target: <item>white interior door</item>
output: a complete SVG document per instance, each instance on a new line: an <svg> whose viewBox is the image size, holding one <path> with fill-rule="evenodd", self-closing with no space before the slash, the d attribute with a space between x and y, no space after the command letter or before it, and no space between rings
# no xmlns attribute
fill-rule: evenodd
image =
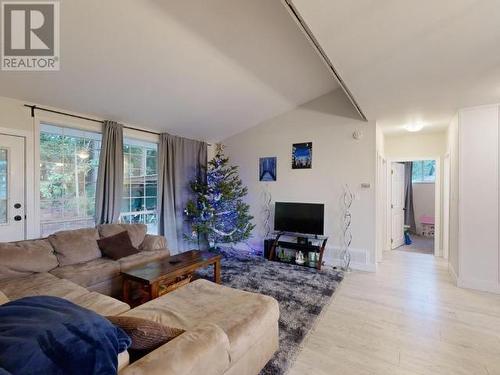
<svg viewBox="0 0 500 375"><path fill-rule="evenodd" d="M25 186L24 182L25 176L25 139L21 137L0 134L0 242L15 241L25 239Z"/></svg>
<svg viewBox="0 0 500 375"><path fill-rule="evenodd" d="M405 174L405 166L401 163L392 163L391 203L392 235L391 237L392 249L398 248L404 244L404 212L405 180L404 182Z"/></svg>

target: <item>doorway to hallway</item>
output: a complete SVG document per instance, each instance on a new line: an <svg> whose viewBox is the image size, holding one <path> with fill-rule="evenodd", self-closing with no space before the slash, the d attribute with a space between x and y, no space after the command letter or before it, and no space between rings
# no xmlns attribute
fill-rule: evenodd
<svg viewBox="0 0 500 375"><path fill-rule="evenodd" d="M390 238L391 249L394 250L427 254L435 254L439 220L435 219L440 216L439 188L436 188L439 184L439 162L434 159L419 160L392 161L390 165L391 170L389 182L390 188L390 225L391 229Z"/></svg>

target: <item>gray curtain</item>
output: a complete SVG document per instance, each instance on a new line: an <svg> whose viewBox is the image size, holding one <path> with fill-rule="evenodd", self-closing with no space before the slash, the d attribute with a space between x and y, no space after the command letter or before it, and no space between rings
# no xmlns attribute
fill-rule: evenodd
<svg viewBox="0 0 500 375"><path fill-rule="evenodd" d="M414 210L413 197L412 175L413 167L413 162L404 162L405 168L405 225L409 225L411 233L416 233L416 227Z"/></svg>
<svg viewBox="0 0 500 375"><path fill-rule="evenodd" d="M189 250L198 246L184 240L184 235L190 232L189 226L186 221L184 212L187 202L193 196L189 184L193 179L198 178L205 180L207 163L207 143L179 137L164 133L160 135L158 158L158 194L159 228L160 233L166 237L170 251L175 254Z"/></svg>
<svg viewBox="0 0 500 375"><path fill-rule="evenodd" d="M114 223L119 220L123 186L123 130L122 125L111 121L105 121L103 124L102 141L98 171L96 194L96 224Z"/></svg>

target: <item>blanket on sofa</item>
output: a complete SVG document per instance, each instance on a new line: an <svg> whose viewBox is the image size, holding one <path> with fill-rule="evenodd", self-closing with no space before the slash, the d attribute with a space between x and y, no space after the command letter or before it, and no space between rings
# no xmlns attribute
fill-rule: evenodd
<svg viewBox="0 0 500 375"><path fill-rule="evenodd" d="M0 373L27 374L117 374L117 358L119 353L127 349L131 342L129 337L119 328L111 324L108 320L101 316L61 298L45 296L23 298L0 306Z"/></svg>

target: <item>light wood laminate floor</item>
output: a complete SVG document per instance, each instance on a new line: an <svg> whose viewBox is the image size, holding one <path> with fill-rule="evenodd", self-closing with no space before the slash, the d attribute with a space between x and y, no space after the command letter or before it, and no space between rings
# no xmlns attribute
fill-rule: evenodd
<svg viewBox="0 0 500 375"><path fill-rule="evenodd" d="M315 328L306 339L304 347L288 375L376 374L429 375L433 374L474 375L487 375L500 374L500 296L457 288L452 282L447 270L447 263L442 259L423 254L394 251L386 254L384 262L380 264L377 273L353 272L346 277L332 303L324 311Z"/></svg>

